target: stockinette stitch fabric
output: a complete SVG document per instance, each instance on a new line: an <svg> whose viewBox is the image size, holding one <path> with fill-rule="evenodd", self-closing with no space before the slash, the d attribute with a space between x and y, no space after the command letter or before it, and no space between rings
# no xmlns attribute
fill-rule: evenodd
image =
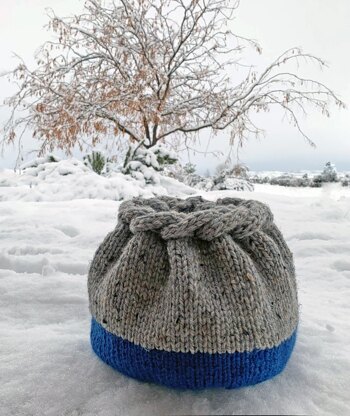
<svg viewBox="0 0 350 416"><path fill-rule="evenodd" d="M135 198L120 205L118 225L105 239L96 252L89 271L88 288L92 318L91 333L92 348L103 361L128 376L177 388L199 389L211 387L235 388L262 382L281 372L289 359L295 342L298 320L298 301L293 257L281 233L274 223L269 207L258 201L224 197L213 203L200 197L192 197L185 200L170 197L150 198Z"/></svg>

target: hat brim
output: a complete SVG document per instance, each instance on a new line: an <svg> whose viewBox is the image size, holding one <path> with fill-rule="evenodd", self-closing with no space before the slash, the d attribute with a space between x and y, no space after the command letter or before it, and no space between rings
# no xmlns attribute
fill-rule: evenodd
<svg viewBox="0 0 350 416"><path fill-rule="evenodd" d="M273 348L263 349L258 349L248 352L222 353L196 353L172 352L154 349L148 350L116 335L109 332L99 323L92 318L91 331L91 344L94 351L105 363L127 376L143 381L152 382L174 388L185 389L199 389L219 387L230 389L256 384L272 378L281 372L287 364L295 344L297 331L296 329L289 338Z"/></svg>

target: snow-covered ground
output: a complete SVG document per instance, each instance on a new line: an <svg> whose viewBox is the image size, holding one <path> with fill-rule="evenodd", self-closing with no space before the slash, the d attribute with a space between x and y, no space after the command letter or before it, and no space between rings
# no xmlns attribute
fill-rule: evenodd
<svg viewBox="0 0 350 416"><path fill-rule="evenodd" d="M90 182L84 175L68 174L60 184L42 182L31 187L23 181L18 188L14 184L20 180L6 172L0 173L0 327L0 416L50 415L55 416L88 416L188 414L281 414L346 415L350 414L350 207L350 189L336 185L319 189L282 188L268 185L257 185L255 193L240 193L229 191L202 193L207 199L235 195L246 198L255 198L270 204L277 221L295 255L299 286L301 317L298 339L294 353L285 371L274 379L256 386L233 391L217 390L194 392L172 390L130 379L109 368L94 355L89 345L89 316L86 279L89 262L96 248L107 232L115 226L119 202L113 199L113 188L100 178ZM140 193L124 184L126 194ZM180 190L173 181L170 187L175 195Z"/></svg>

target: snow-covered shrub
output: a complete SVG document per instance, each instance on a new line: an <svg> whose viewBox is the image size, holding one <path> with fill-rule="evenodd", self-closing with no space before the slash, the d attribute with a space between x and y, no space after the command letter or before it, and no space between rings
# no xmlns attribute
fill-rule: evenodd
<svg viewBox="0 0 350 416"><path fill-rule="evenodd" d="M124 168L127 168L128 163L133 161L137 161L148 167L152 167L155 171L162 171L165 166L173 164L177 162L177 155L173 152L168 149L163 145L160 144L148 149L139 145L132 145L130 146L125 159Z"/></svg>
<svg viewBox="0 0 350 416"><path fill-rule="evenodd" d="M327 162L322 173L322 176L325 182L336 182L338 181L338 177L337 172L335 165L330 162Z"/></svg>
<svg viewBox="0 0 350 416"><path fill-rule="evenodd" d="M192 186L196 189L207 191L209 191L213 190L214 186L214 183L212 178L201 177L201 181L199 182L194 186Z"/></svg>
<svg viewBox="0 0 350 416"><path fill-rule="evenodd" d="M214 177L213 185L211 189L212 190L225 190L246 191L253 191L254 189L254 185L249 181L245 179L232 177L227 177L222 180L223 181L218 182L217 183L215 178Z"/></svg>
<svg viewBox="0 0 350 416"><path fill-rule="evenodd" d="M187 177L187 179L186 184L191 187L197 189L201 190L210 191L213 187L213 183L212 178L209 178L201 176L197 174L192 174Z"/></svg>
<svg viewBox="0 0 350 416"><path fill-rule="evenodd" d="M343 186L345 187L350 186L350 176L349 174L345 174L345 175L341 180L342 187Z"/></svg>
<svg viewBox="0 0 350 416"><path fill-rule="evenodd" d="M270 183L270 177L266 176L261 176L257 174L250 176L250 182L258 184L265 184Z"/></svg>
<svg viewBox="0 0 350 416"><path fill-rule="evenodd" d="M283 176L278 176L270 179L270 183L271 185L288 186L292 186L291 183L293 179L293 177L289 175L281 175Z"/></svg>
<svg viewBox="0 0 350 416"><path fill-rule="evenodd" d="M249 180L248 173L249 169L244 165L237 164L232 168L227 168L217 169L218 174L213 178L213 183L212 190L225 190L248 191L253 191L254 187L253 183Z"/></svg>
<svg viewBox="0 0 350 416"><path fill-rule="evenodd" d="M39 166L40 165L48 163L55 163L60 161L61 159L55 155L50 153L48 153L48 154L42 157L38 157L25 163L20 166L20 169L25 170L31 168L35 168Z"/></svg>
<svg viewBox="0 0 350 416"><path fill-rule="evenodd" d="M249 174L248 176L249 170L249 169L246 165L242 164L235 164L231 171L231 175L232 175L237 178L245 179L249 179Z"/></svg>
<svg viewBox="0 0 350 416"><path fill-rule="evenodd" d="M57 178L61 176L66 176L89 171L89 168L85 166L82 162L74 158L66 160L61 160L53 161L52 158L39 158L27 163L25 167L21 166L26 177L37 177L39 181L44 181L47 179ZM43 162L39 163L41 159Z"/></svg>
<svg viewBox="0 0 350 416"><path fill-rule="evenodd" d="M146 183L159 184L159 172L163 171L166 166L173 164L177 162L177 157L175 153L170 151L163 145L157 145L149 149L140 146L131 145L126 156L124 166L122 170L123 173L130 175L136 179L140 180L144 179Z"/></svg>
<svg viewBox="0 0 350 416"><path fill-rule="evenodd" d="M196 173L196 165L189 162L183 165L179 161L177 163L167 167L164 171L166 175L174 178L190 186L193 186L202 180L201 176Z"/></svg>
<svg viewBox="0 0 350 416"><path fill-rule="evenodd" d="M213 188L213 183L212 178L208 177L204 177L196 173L196 166L189 162L184 165L177 163L165 169L164 174L181 182L193 188L201 190L209 191Z"/></svg>
<svg viewBox="0 0 350 416"><path fill-rule="evenodd" d="M285 174L283 175L277 176L270 179L269 183L272 185L276 185L288 187L304 187L311 186L311 182L307 174L302 176L303 177L297 177L291 174Z"/></svg>
<svg viewBox="0 0 350 416"><path fill-rule="evenodd" d="M157 161L161 171L167 166L175 164L178 160L177 154L175 152L171 151L163 145L159 144L149 149L156 155Z"/></svg>
<svg viewBox="0 0 350 416"><path fill-rule="evenodd" d="M193 164L189 162L184 165L184 169L183 169L186 175L194 175L196 171L196 165Z"/></svg>
<svg viewBox="0 0 350 416"><path fill-rule="evenodd" d="M314 182L317 184L327 183L334 182L338 182L338 176L337 171L335 167L335 165L330 162L327 162L324 168L322 173L314 178Z"/></svg>
<svg viewBox="0 0 350 416"><path fill-rule="evenodd" d="M192 175L197 176L195 172L196 172L196 167L195 165L191 163L187 163L183 166L178 160L177 163L175 163L171 165L166 166L163 171L164 175L175 179L179 181L187 184L190 182L192 182L191 177Z"/></svg>

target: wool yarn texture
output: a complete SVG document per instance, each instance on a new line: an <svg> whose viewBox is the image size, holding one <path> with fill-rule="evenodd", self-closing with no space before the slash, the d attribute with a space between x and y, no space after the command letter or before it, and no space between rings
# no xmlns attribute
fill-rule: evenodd
<svg viewBox="0 0 350 416"><path fill-rule="evenodd" d="M258 383L273 377L283 370L292 352L295 343L298 321L298 301L293 256L275 223L270 208L259 201L234 198L225 198L212 202L199 197L191 197L185 200L172 197L138 198L120 204L117 227L108 234L97 250L90 267L88 278L89 305L92 316L91 335L92 348L103 361L124 374L140 380L162 384L170 387L186 389L200 389L212 387L235 388Z"/></svg>

